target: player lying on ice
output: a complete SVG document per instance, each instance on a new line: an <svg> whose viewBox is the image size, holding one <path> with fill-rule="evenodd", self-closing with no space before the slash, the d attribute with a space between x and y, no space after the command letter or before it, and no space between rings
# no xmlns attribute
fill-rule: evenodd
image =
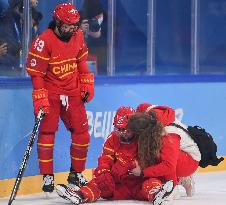
<svg viewBox="0 0 226 205"><path fill-rule="evenodd" d="M175 119L175 111L166 107L159 112L157 119L156 112L134 114L134 110L131 108L122 107L117 110L114 120L115 130L109 136L104 145L103 152L98 162L98 166L95 170L94 175L94 179L90 181L87 185L76 191L64 185L57 185L56 190L60 196L76 204L95 201L100 198L118 200L126 200L130 199L152 201L156 204L161 204L172 191L174 186L178 184L179 177L186 176L190 176L198 168L198 161L195 161L180 149L180 135L172 133L166 133L163 127L168 124L172 123ZM183 169L177 169L183 165Z"/></svg>

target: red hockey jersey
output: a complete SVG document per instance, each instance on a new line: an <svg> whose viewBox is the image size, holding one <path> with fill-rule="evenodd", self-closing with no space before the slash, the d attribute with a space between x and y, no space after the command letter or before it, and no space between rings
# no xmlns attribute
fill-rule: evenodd
<svg viewBox="0 0 226 205"><path fill-rule="evenodd" d="M98 162L98 168L107 169L107 170L111 170L113 165L115 164L117 160L123 160L127 159L134 160L137 158L138 139L133 141L129 144L124 144L120 143L119 139L116 133L116 132L113 131L109 136L104 144L103 151L102 155L99 157Z"/></svg>
<svg viewBox="0 0 226 205"><path fill-rule="evenodd" d="M26 69L31 78L38 77L42 77L44 81L44 87L50 92L63 95L71 96L76 95L80 95L79 83L79 73L87 72L88 68L86 61L87 56L88 52L84 39L82 31L79 28L75 35L72 36L69 42L65 42L59 39L56 35L51 29L47 29L39 36L35 39L31 45L27 60Z"/></svg>

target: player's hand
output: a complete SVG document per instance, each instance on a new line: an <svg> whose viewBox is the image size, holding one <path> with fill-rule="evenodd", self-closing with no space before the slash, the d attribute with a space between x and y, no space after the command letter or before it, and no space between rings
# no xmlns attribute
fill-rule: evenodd
<svg viewBox="0 0 226 205"><path fill-rule="evenodd" d="M35 115L37 116L38 113L40 109L42 109L46 115L47 114L48 114L50 110L50 105L48 99L48 90L47 90L43 88L44 89L41 89L33 90L32 94L34 110Z"/></svg>
<svg viewBox="0 0 226 205"><path fill-rule="evenodd" d="M140 176L141 175L141 171L142 171L140 166L139 165L137 161L135 161L136 167L130 171L130 173L136 176Z"/></svg>
<svg viewBox="0 0 226 205"><path fill-rule="evenodd" d="M4 43L0 45L0 56L7 54L7 43Z"/></svg>
<svg viewBox="0 0 226 205"><path fill-rule="evenodd" d="M92 73L83 73L85 74L80 74L81 90L81 97L83 101L83 102L87 102L87 103L91 101L94 96L94 74Z"/></svg>
<svg viewBox="0 0 226 205"><path fill-rule="evenodd" d="M87 19L86 19L81 22L81 26L80 26L84 34L88 34L89 30L89 24Z"/></svg>

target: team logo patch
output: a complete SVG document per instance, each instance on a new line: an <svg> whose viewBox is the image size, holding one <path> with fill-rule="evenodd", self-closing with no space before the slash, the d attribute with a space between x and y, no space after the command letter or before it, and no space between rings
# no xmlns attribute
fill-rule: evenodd
<svg viewBox="0 0 226 205"><path fill-rule="evenodd" d="M37 63L35 59L31 59L30 64L32 67L36 66Z"/></svg>

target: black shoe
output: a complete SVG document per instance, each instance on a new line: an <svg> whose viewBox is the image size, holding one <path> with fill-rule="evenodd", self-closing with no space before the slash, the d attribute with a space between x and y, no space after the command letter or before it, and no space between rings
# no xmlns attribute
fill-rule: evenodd
<svg viewBox="0 0 226 205"><path fill-rule="evenodd" d="M169 181L168 181L164 184L162 186L158 192L156 194L153 200L153 205L158 205L162 204L172 192L174 187L173 186L173 181L171 180Z"/></svg>
<svg viewBox="0 0 226 205"><path fill-rule="evenodd" d="M72 203L77 205L83 202L83 196L81 192L79 191L74 191L76 190L66 185L62 184L58 184L56 187L56 191L59 196L64 199L67 200L71 201Z"/></svg>
<svg viewBox="0 0 226 205"><path fill-rule="evenodd" d="M69 184L72 184L76 186L81 187L87 184L88 182L83 175L79 172L71 171L69 174L69 175L67 180Z"/></svg>
<svg viewBox="0 0 226 205"><path fill-rule="evenodd" d="M42 190L45 192L53 192L54 188L54 175L52 174L46 174L44 175L43 176L43 183Z"/></svg>

